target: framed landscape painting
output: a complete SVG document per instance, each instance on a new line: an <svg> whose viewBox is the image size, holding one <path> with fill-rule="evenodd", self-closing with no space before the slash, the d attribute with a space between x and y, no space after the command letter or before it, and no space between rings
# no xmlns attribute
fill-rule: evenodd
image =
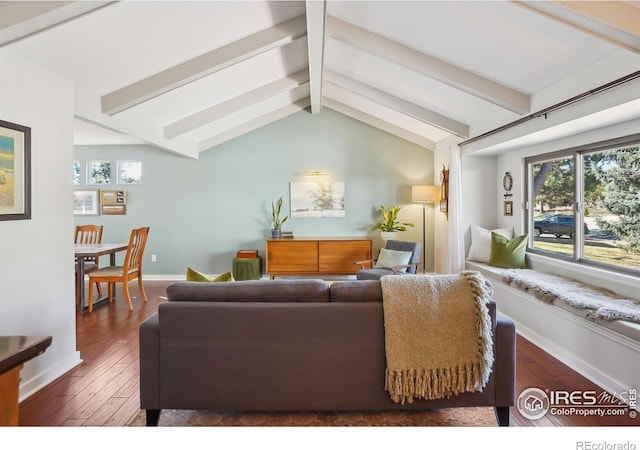
<svg viewBox="0 0 640 450"><path fill-rule="evenodd" d="M292 218L345 218L345 189L344 182L316 181L310 182L290 182L290 205Z"/></svg>
<svg viewBox="0 0 640 450"><path fill-rule="evenodd" d="M74 215L99 215L98 191L92 190L94 191L89 190L85 191L74 191Z"/></svg>
<svg viewBox="0 0 640 450"><path fill-rule="evenodd" d="M0 221L31 219L31 169L30 164L31 128L0 120Z"/></svg>

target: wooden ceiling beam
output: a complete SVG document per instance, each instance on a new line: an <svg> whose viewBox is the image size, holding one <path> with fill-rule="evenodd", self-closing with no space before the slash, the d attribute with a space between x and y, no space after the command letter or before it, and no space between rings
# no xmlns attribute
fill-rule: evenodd
<svg viewBox="0 0 640 450"><path fill-rule="evenodd" d="M640 54L640 8L623 1L517 1L516 4L592 35L630 51Z"/></svg>
<svg viewBox="0 0 640 450"><path fill-rule="evenodd" d="M391 113L382 105L373 106L374 102L333 84L325 82L323 104L327 107L374 127L419 145L433 150L436 142L424 136L431 135L428 131L421 132L414 119L396 111ZM426 128L431 126L427 124L422 125Z"/></svg>
<svg viewBox="0 0 640 450"><path fill-rule="evenodd" d="M327 34L331 37L346 44L394 62L429 77L456 88L496 105L521 115L529 112L531 105L530 96L444 61L341 20L329 15L327 19Z"/></svg>
<svg viewBox="0 0 640 450"><path fill-rule="evenodd" d="M36 1L32 2L20 1L0 2L0 47L13 43L69 21L106 6L117 3L116 1Z"/></svg>
<svg viewBox="0 0 640 450"><path fill-rule="evenodd" d="M325 81L336 85L376 102L389 108L453 134L466 139L469 137L469 126L398 97L348 77L329 70L325 70Z"/></svg>
<svg viewBox="0 0 640 450"><path fill-rule="evenodd" d="M165 126L164 129L164 138L171 139L226 116L246 108L283 92L289 91L305 83L309 83L309 72L305 69L254 89L211 107L188 116Z"/></svg>
<svg viewBox="0 0 640 450"><path fill-rule="evenodd" d="M312 114L318 114L321 112L322 100L322 89L324 62L325 27L326 23L326 0L306 0L306 7L307 31L310 85L311 91L311 110Z"/></svg>
<svg viewBox="0 0 640 450"><path fill-rule="evenodd" d="M324 106L373 127L430 150L435 150L435 142L421 135L415 133L372 115L365 112L342 103L329 97L325 97L324 102Z"/></svg>
<svg viewBox="0 0 640 450"><path fill-rule="evenodd" d="M288 44L306 35L306 19L304 14L233 42L210 52L170 68L103 96L101 100L103 114L113 115L163 94L230 66L265 52Z"/></svg>
<svg viewBox="0 0 640 450"><path fill-rule="evenodd" d="M259 128L284 118L292 114L296 113L309 107L311 102L309 97L282 107L267 114L262 115L250 121L241 124L233 128L229 129L207 139L200 141L197 145L199 152L203 152L230 140L234 139Z"/></svg>

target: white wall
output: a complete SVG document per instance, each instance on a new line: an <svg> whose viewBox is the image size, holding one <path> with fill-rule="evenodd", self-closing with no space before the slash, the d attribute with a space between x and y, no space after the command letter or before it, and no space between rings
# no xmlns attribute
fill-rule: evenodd
<svg viewBox="0 0 640 450"><path fill-rule="evenodd" d="M378 221L380 205L402 207L399 219L416 225L397 235L400 240L422 241L422 206L411 202L411 185L432 183L434 170L432 151L392 135L325 107L320 115L301 111L201 153L198 160L187 159L148 145L78 146L74 155L82 164L94 159L110 159L114 168L117 160L140 160L142 164L142 185L111 185L106 189L125 189L127 193L127 210L125 216L77 216L76 224L98 223L104 225L103 242L126 242L132 228L145 225L151 228L143 268L146 277L184 278L187 266L211 275L231 270L233 257L239 249L257 249L264 257L265 239L270 236L271 202L282 196L284 215L290 216L290 182L311 180L306 174L316 170L330 174L334 180L345 183L345 218L290 218L282 228L299 236L371 236L374 240L374 252L382 246L379 231L371 232L371 227ZM426 216L426 270L433 270L433 207L429 207ZM97 186L83 185L76 188L94 190ZM151 254L157 254L156 262L152 262Z"/></svg>
<svg viewBox="0 0 640 450"><path fill-rule="evenodd" d="M433 231L434 235L434 268L436 273L446 273L448 269L448 260L449 256L448 245L449 241L448 224L448 216L441 212L439 204L435 204L431 206L434 211ZM434 155L434 166L433 185L441 187L440 176L443 166L450 170L450 151L451 147L457 145L462 139L452 136L436 143Z"/></svg>
<svg viewBox="0 0 640 450"><path fill-rule="evenodd" d="M71 171L73 156L73 85L63 78L7 50L0 50L0 119L30 127L32 135L31 156L32 194L32 220L0 221L0 335L49 335L53 337L52 344L44 354L26 363L21 373L20 399L24 398L81 362L75 347L75 314L73 248L72 242L73 226Z"/></svg>

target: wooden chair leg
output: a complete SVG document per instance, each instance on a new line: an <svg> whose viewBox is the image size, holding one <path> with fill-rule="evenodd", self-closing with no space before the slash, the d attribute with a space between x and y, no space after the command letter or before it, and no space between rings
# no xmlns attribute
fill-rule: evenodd
<svg viewBox="0 0 640 450"><path fill-rule="evenodd" d="M88 296L88 311L91 312L92 312L93 302L93 292L91 288L90 290L91 283L89 283Z"/></svg>
<svg viewBox="0 0 640 450"><path fill-rule="evenodd" d="M129 306L129 308L132 312L133 308L128 287L128 283L125 279L122 284L123 284L122 291L123 289L123 294Z"/></svg>
<svg viewBox="0 0 640 450"><path fill-rule="evenodd" d="M76 272L75 277L76 282L75 295L75 300L77 306L79 302L79 290L78 279L78 275Z"/></svg>
<svg viewBox="0 0 640 450"><path fill-rule="evenodd" d="M97 282L95 283L99 298L102 298L102 294L101 283Z"/></svg>
<svg viewBox="0 0 640 450"><path fill-rule="evenodd" d="M147 302L147 298L146 293L144 289L142 277L138 276L138 287L144 302Z"/></svg>
<svg viewBox="0 0 640 450"><path fill-rule="evenodd" d="M114 287L114 283L110 282L108 282L108 301L111 303L113 299L114 295L114 291L113 293Z"/></svg>

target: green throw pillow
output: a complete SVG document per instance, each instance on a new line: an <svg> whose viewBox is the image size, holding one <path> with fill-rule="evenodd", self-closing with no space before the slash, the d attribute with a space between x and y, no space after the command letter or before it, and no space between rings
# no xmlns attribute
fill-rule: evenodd
<svg viewBox="0 0 640 450"><path fill-rule="evenodd" d="M218 276L213 279L214 282L218 282L235 281L232 272L226 272Z"/></svg>
<svg viewBox="0 0 640 450"><path fill-rule="evenodd" d="M188 266L186 277L186 281L203 282L212 282L231 281L235 281L232 272L227 272L220 275L214 278L212 278L193 269Z"/></svg>
<svg viewBox="0 0 640 450"><path fill-rule="evenodd" d="M404 265L408 264L412 255L412 252L392 250L386 249L384 248L380 250L378 259L375 265L376 268L389 268L397 266ZM399 270L402 272L406 272L406 268Z"/></svg>
<svg viewBox="0 0 640 450"><path fill-rule="evenodd" d="M491 232L491 252L488 265L503 268L526 268L525 255L528 235L519 236L509 239L495 232Z"/></svg>

